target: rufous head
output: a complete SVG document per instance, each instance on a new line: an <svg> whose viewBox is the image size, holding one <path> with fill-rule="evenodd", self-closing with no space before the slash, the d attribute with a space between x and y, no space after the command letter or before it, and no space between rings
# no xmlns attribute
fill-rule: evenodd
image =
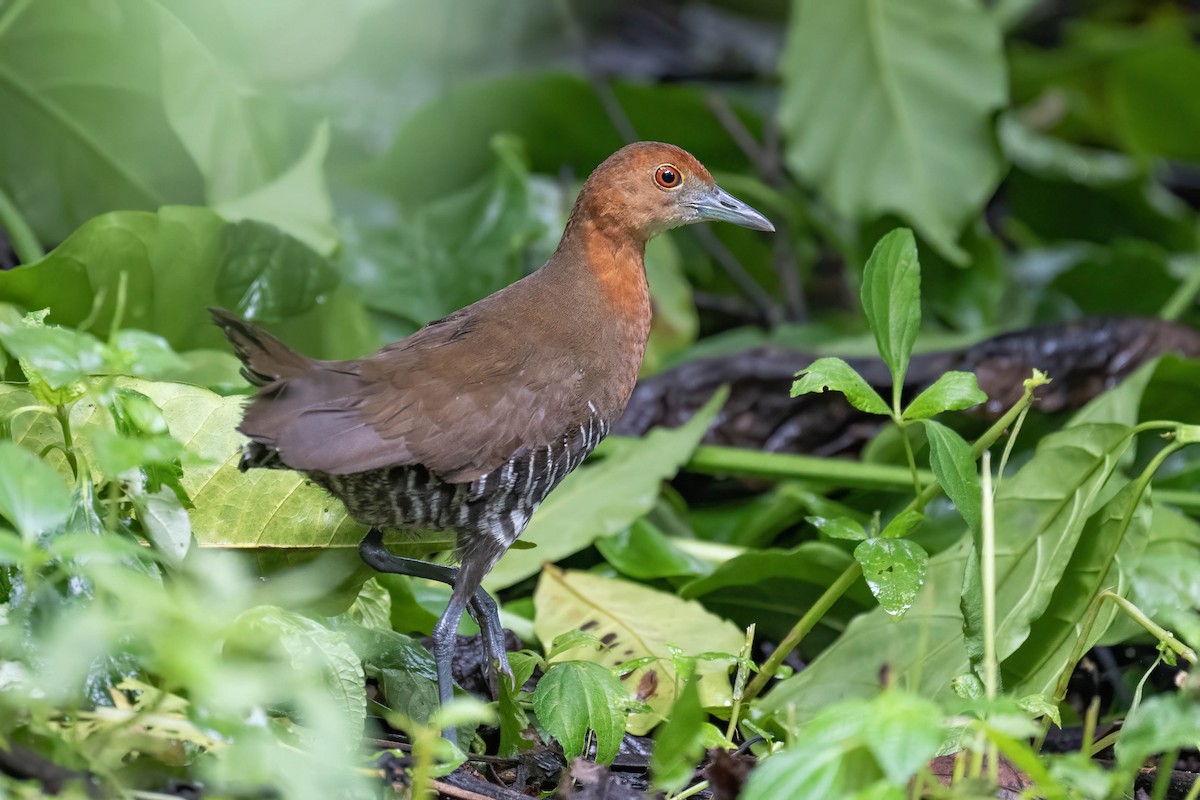
<svg viewBox="0 0 1200 800"><path fill-rule="evenodd" d="M773 232L775 226L760 213L716 185L707 169L690 153L674 145L656 142L638 142L623 147L598 166L585 183L572 214L573 219L585 216L608 229L621 232L644 241L667 229L707 220L727 221L754 230Z"/></svg>

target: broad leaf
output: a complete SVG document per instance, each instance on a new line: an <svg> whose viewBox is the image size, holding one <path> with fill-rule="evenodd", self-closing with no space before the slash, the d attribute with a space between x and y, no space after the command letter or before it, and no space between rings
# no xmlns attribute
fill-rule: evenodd
<svg viewBox="0 0 1200 800"><path fill-rule="evenodd" d="M1141 767L1149 756L1181 748L1195 748L1200 741L1200 703L1182 694L1166 694L1148 698L1126 720L1115 748L1118 761L1126 770L1133 771Z"/></svg>
<svg viewBox="0 0 1200 800"><path fill-rule="evenodd" d="M868 536L862 525L852 518L846 517L829 518L818 516L809 516L804 519L814 526L823 534L831 538L855 541L866 540Z"/></svg>
<svg viewBox="0 0 1200 800"><path fill-rule="evenodd" d="M744 637L741 630L706 611L698 602L682 600L672 595L637 584L582 572L565 571L546 565L534 596L536 633L541 642L551 641L566 631L578 629L599 637L606 648L599 652L586 645L556 655L556 660L578 659L597 662L611 667L636 659L655 658L651 663L636 669L622 679L628 693L649 704L654 713L633 715L628 722L628 729L639 736L654 727L667 712L675 698L677 679L671 648L678 648L686 656L712 652L739 653ZM730 663L703 661L697 667L698 684L702 705L709 710L725 708L732 701L728 675Z"/></svg>
<svg viewBox="0 0 1200 800"><path fill-rule="evenodd" d="M1149 534L1151 515L1150 493L1135 494L1136 484L1131 482L1090 518L1045 612L1032 626L1028 640L1003 663L1005 682L1018 694L1050 693L1062 670L1074 666L1066 663L1079 637L1086 637L1086 650L1101 639L1118 612L1110 601L1102 607L1090 630L1084 631L1084 619L1093 600L1103 590L1112 589L1124 596L1130 591L1130 571L1143 552Z"/></svg>
<svg viewBox="0 0 1200 800"><path fill-rule="evenodd" d="M1028 639L1030 624L1043 614L1097 499L1130 441L1129 428L1118 425L1082 425L1044 437L1031 461L1001 485L996 497L997 655L1003 661ZM894 678L926 697L947 697L952 679L970 670L958 607L971 540L965 537L958 545L931 557L923 588L902 620L896 621L881 609L860 616L851 622L843 635L802 672L781 682L761 700L762 710L784 725L791 714L798 724L810 719L834 697L861 696L877 693L879 670L886 664Z"/></svg>
<svg viewBox="0 0 1200 800"><path fill-rule="evenodd" d="M833 356L819 359L806 368L797 373L797 379L792 385L791 396L796 397L809 393L822 393L829 389L845 395L848 402L856 408L867 413L885 415L890 413L888 406L875 390L844 360Z"/></svg>
<svg viewBox="0 0 1200 800"><path fill-rule="evenodd" d="M624 733L628 700L623 683L602 665L585 661L568 661L551 667L539 681L533 701L538 720L559 742L568 757L584 756L588 730L594 733L596 742L596 760L601 763L611 763L617 752Z"/></svg>
<svg viewBox="0 0 1200 800"><path fill-rule="evenodd" d="M94 315L93 329L104 330L111 324L123 275L127 283L123 325L157 334L179 350L197 347L230 350L219 330L209 321L205 307L222 302L269 320L288 320L271 329L296 349L315 357L358 357L378 343L360 304L350 302L327 261L300 242L261 222L228 224L207 208L165 207L156 212L112 212L88 221L40 261L0 273L0 299L33 310L50 307L50 322L73 326Z"/></svg>
<svg viewBox="0 0 1200 800"><path fill-rule="evenodd" d="M992 112L1007 102L1006 72L999 28L982 4L968 0L930 0L918 3L897 3L884 0L845 0L841 2L811 2L796 4L780 69L784 80L779 120L787 138L786 159L795 172L814 182L838 211L855 219L869 219L894 212L912 223L938 250L961 260L962 253L955 244L960 228L982 205L998 183L1003 166L990 132Z"/></svg>
<svg viewBox="0 0 1200 800"><path fill-rule="evenodd" d="M724 401L726 392L718 393L685 424L675 429L655 429L641 439L618 440L618 446L595 465L584 466L568 476L535 513L521 539L538 545L532 550L509 550L485 580L485 586L493 590L504 588L537 573L545 562L552 562L585 548L599 537L619 532L650 510L659 494L662 481L673 476L688 460Z"/></svg>
<svg viewBox="0 0 1200 800"><path fill-rule="evenodd" d="M760 636L781 639L820 596L853 562L852 557L842 548L826 542L805 542L789 550L773 549L751 550L718 566L711 575L687 583L678 592L683 599L700 599L710 611L730 619L740 626L756 625ZM848 618L873 604L868 588L860 583L847 592L824 617L802 649L807 653L833 638Z"/></svg>
<svg viewBox="0 0 1200 800"><path fill-rule="evenodd" d="M594 544L607 561L624 574L636 579L646 580L654 578L703 575L712 571L712 565L682 550L674 544L673 537L665 534L645 518L636 521L626 530L613 535L601 537Z"/></svg>
<svg viewBox="0 0 1200 800"><path fill-rule="evenodd" d="M976 376L969 372L950 371L944 374L917 396L903 412L903 417L908 420L916 420L931 417L946 411L970 408L987 401L987 395L979 389Z"/></svg>

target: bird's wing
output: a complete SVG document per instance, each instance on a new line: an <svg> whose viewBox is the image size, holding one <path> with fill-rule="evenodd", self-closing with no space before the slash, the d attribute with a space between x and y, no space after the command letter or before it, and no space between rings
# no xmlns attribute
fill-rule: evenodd
<svg viewBox="0 0 1200 800"><path fill-rule="evenodd" d="M292 379L273 396L269 389L248 409L243 429L253 438L277 449L284 464L294 469L345 475L389 466L420 464L450 482L470 482L496 469L523 449L556 442L568 428L578 423L579 374L567 356L536 352L528 338L505 331L473 329L469 321L452 317L431 326L361 362L317 362L311 373ZM274 421L268 434L267 417Z"/></svg>

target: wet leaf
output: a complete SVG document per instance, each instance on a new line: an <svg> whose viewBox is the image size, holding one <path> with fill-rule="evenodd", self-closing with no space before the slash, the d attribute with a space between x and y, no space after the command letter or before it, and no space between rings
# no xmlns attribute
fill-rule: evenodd
<svg viewBox="0 0 1200 800"><path fill-rule="evenodd" d="M903 228L890 232L877 243L864 268L861 292L862 305L882 357L890 371L894 387L902 386L921 321L920 294L920 270L915 239L911 231ZM895 398L899 398L899 389L895 387Z"/></svg>
<svg viewBox="0 0 1200 800"><path fill-rule="evenodd" d="M854 555L862 566L866 582L884 610L893 616L900 617L910 608L923 583L928 564L928 555L921 546L911 540L876 537L864 541L855 548Z"/></svg>

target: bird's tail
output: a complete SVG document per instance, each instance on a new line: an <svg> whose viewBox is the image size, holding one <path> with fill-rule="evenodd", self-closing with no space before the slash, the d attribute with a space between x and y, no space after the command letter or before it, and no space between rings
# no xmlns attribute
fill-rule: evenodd
<svg viewBox="0 0 1200 800"><path fill-rule="evenodd" d="M298 375L308 370L311 365L310 359L296 352L260 328L221 308L208 308L214 322L221 328L234 347L236 354L243 364L241 372L246 379L255 386L265 386L280 380Z"/></svg>

